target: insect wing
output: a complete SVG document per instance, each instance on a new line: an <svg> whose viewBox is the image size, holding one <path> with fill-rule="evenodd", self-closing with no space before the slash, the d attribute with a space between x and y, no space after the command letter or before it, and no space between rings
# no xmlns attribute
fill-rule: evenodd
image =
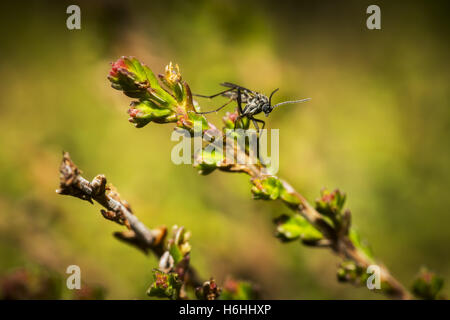
<svg viewBox="0 0 450 320"><path fill-rule="evenodd" d="M256 94L256 92L252 90L246 88L239 85L228 82L224 82L219 85L221 85L225 87L238 89L239 87L241 90L242 91L246 91L253 94Z"/></svg>
<svg viewBox="0 0 450 320"><path fill-rule="evenodd" d="M238 93L235 91L231 91L229 92L223 93L222 96L226 97L232 100L237 101L237 97ZM243 103L247 103L248 101L249 96L246 92L242 92L241 95L241 102Z"/></svg>
<svg viewBox="0 0 450 320"><path fill-rule="evenodd" d="M243 103L247 103L249 99L250 98L256 94L257 93L253 91L244 87L232 83L226 82L220 84L222 85L222 86L236 89L236 90L230 91L223 94L222 95L222 96L227 97L233 100L237 101L237 91L239 88L241 92L241 102Z"/></svg>

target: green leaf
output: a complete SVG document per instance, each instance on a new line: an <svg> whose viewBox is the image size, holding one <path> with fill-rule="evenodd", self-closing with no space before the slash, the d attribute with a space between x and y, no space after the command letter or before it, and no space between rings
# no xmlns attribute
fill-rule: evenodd
<svg viewBox="0 0 450 320"><path fill-rule="evenodd" d="M287 189L283 187L281 191L280 198L290 206L292 207L296 207L300 205L301 203L300 199L286 190Z"/></svg>
<svg viewBox="0 0 450 320"><path fill-rule="evenodd" d="M198 171L201 175L206 175L212 172L222 164L225 159L224 155L219 153L220 152L216 152L216 149L208 150L202 149L201 152L202 158L198 157L197 162L194 166Z"/></svg>
<svg viewBox="0 0 450 320"><path fill-rule="evenodd" d="M143 82L147 80L147 76L146 75L143 67L139 60L133 57L126 57L124 60L128 67L129 67L129 71L134 74L134 76L135 80L139 82Z"/></svg>
<svg viewBox="0 0 450 320"><path fill-rule="evenodd" d="M192 111L188 111L187 113L188 117L189 120L193 122L191 123L197 122L201 122L202 127L202 131L208 130L209 129L209 125L208 122L204 116L200 114L198 114Z"/></svg>
<svg viewBox="0 0 450 320"><path fill-rule="evenodd" d="M148 100L142 101L136 101L132 102L131 107L128 112L131 116L130 121L136 124L136 127L142 127L152 121L159 123L175 122L176 118L174 117L175 113L171 109L163 108L157 105L153 102Z"/></svg>
<svg viewBox="0 0 450 320"><path fill-rule="evenodd" d="M203 149L202 152L202 156L203 162L208 163L206 164L216 165L224 161L224 157L222 153L216 152L216 149L211 150L207 150Z"/></svg>
<svg viewBox="0 0 450 320"><path fill-rule="evenodd" d="M255 199L271 200L275 200L279 198L280 194L283 192L284 188L280 180L275 177L270 176L263 179L254 179L252 182L254 185L251 190Z"/></svg>
<svg viewBox="0 0 450 320"><path fill-rule="evenodd" d="M353 228L351 228L349 232L349 238L355 247L363 252L369 259L373 261L374 260L374 256L372 250L370 246L366 240L361 238L358 232Z"/></svg>
<svg viewBox="0 0 450 320"><path fill-rule="evenodd" d="M293 241L299 239L307 241L316 241L322 239L323 235L305 219L305 218L298 214L292 215L294 216L283 215L275 219L274 223L275 222L277 226L276 231L276 235L281 241L286 242Z"/></svg>
<svg viewBox="0 0 450 320"><path fill-rule="evenodd" d="M180 227L174 226L172 239L169 240L169 251L174 260L174 263L177 264L187 255L190 253L191 247L189 241L190 233L185 230L184 227Z"/></svg>
<svg viewBox="0 0 450 320"><path fill-rule="evenodd" d="M271 200L275 200L279 198L285 202L288 206L292 207L296 207L301 204L300 199L286 189L283 184L282 181L277 178L272 176L267 177L262 179L252 179L253 186L251 190L255 199Z"/></svg>
<svg viewBox="0 0 450 320"><path fill-rule="evenodd" d="M180 102L184 101L185 97L186 97L183 85L181 83L177 83L174 87L173 89L175 97L178 102Z"/></svg>
<svg viewBox="0 0 450 320"><path fill-rule="evenodd" d="M145 78L149 81L150 85L152 88L156 88L160 87L160 85L157 78L151 70L152 69L148 68L145 64L142 64L142 67L144 72Z"/></svg>
<svg viewBox="0 0 450 320"><path fill-rule="evenodd" d="M169 252L172 257L173 257L175 265L176 264L177 264L183 259L183 255L181 251L177 245L173 243L170 245Z"/></svg>

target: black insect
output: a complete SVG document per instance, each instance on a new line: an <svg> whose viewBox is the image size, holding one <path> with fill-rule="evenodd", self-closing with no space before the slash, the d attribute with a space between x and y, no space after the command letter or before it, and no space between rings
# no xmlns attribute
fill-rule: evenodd
<svg viewBox="0 0 450 320"><path fill-rule="evenodd" d="M265 95L238 85L226 82L220 84L228 89L210 96L195 94L193 95L196 96L211 99L220 96L228 97L230 100L216 110L204 112L197 112L200 114L206 114L219 111L233 101L237 101L239 115L235 122L235 126L238 121L242 121L242 118L246 117L253 122L255 128L259 131L258 123L262 123L262 130L266 123L262 120L253 117L261 112L265 113L266 117L272 112L274 108L285 104L298 103L304 102L310 100L310 98L292 101L287 101L272 105L271 102L272 96L280 89L275 89L268 97ZM242 108L242 104L246 105Z"/></svg>

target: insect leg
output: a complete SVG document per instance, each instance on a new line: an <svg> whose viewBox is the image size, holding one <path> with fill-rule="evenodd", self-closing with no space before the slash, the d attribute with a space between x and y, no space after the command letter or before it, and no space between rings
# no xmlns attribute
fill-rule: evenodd
<svg viewBox="0 0 450 320"><path fill-rule="evenodd" d="M207 98L211 99L221 95L227 92L229 92L234 90L237 88L231 88L226 90L225 90L216 94L208 96L204 95L197 94L193 94L193 96L201 97L203 98Z"/></svg>
<svg viewBox="0 0 450 320"><path fill-rule="evenodd" d="M230 99L230 100L220 107L218 109L210 111L202 112L195 112L198 114L207 114L219 111L220 110L226 106L234 100L232 99Z"/></svg>
<svg viewBox="0 0 450 320"><path fill-rule="evenodd" d="M259 144L260 132L261 132L259 128L258 123L259 120L252 117L250 118L249 116L249 119L251 119L257 131L257 138L258 142L257 147L256 153L257 151L257 155L259 158ZM263 126L264 128L264 125Z"/></svg>
<svg viewBox="0 0 450 320"><path fill-rule="evenodd" d="M249 118L251 119L254 125L258 132L258 136L260 136L261 132L264 128L265 126L265 122L263 120L257 119L253 117ZM257 125L258 121L260 123L262 123L262 127L263 128L259 129L258 123Z"/></svg>
<svg viewBox="0 0 450 320"><path fill-rule="evenodd" d="M253 117L249 117L250 121L251 119L255 127L258 132L258 136L257 134L258 139L257 156L258 158L260 155L260 144L261 132L264 128L265 127L265 123L263 120L257 119ZM262 123L263 124L261 129L259 129L258 122Z"/></svg>
<svg viewBox="0 0 450 320"><path fill-rule="evenodd" d="M235 125L234 130L236 127L236 123L239 121L241 121L241 126L244 127L244 124L242 119L243 115L243 112L241 104L241 89L239 86L237 89L237 99L238 111L239 115L235 122Z"/></svg>
<svg viewBox="0 0 450 320"><path fill-rule="evenodd" d="M242 100L240 99L242 99L241 94L241 89L239 86L237 89L237 101L239 114L242 115L243 113L242 107L241 104Z"/></svg>
<svg viewBox="0 0 450 320"><path fill-rule="evenodd" d="M251 119L255 127L259 134L259 132L260 131L257 120L254 118L248 118Z"/></svg>
<svg viewBox="0 0 450 320"><path fill-rule="evenodd" d="M265 126L265 121L259 119L253 118L251 119L254 120L256 122L262 123L262 127L261 130L263 130ZM256 125L255 126L256 128Z"/></svg>

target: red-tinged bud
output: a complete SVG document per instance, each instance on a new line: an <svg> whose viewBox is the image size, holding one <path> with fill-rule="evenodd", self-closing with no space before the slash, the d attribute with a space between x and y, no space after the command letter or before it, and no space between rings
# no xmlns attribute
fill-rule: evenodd
<svg viewBox="0 0 450 320"><path fill-rule="evenodd" d="M112 77L116 77L118 76L118 72L119 68L127 69L128 68L126 64L125 63L123 56L122 58L120 58L115 62L111 63L112 65L111 70L109 74Z"/></svg>
<svg viewBox="0 0 450 320"><path fill-rule="evenodd" d="M235 293L237 291L239 284L236 280L232 279L227 279L227 280L224 285L225 289L233 293Z"/></svg>
<svg viewBox="0 0 450 320"><path fill-rule="evenodd" d="M237 111L233 112L227 112L223 118L222 119L225 125L225 128L232 129L248 129L249 127L249 122L247 118L241 118L239 121L239 115Z"/></svg>
<svg viewBox="0 0 450 320"><path fill-rule="evenodd" d="M316 209L321 213L330 217L335 217L340 215L345 203L346 197L345 193L344 193L339 190L330 191L325 188L321 190L321 197L316 200Z"/></svg>
<svg viewBox="0 0 450 320"><path fill-rule="evenodd" d="M135 118L140 112L140 110L135 108L130 108L129 110L128 108L128 114L131 116L129 117Z"/></svg>
<svg viewBox="0 0 450 320"><path fill-rule="evenodd" d="M233 122L235 122L236 121L238 117L238 113L236 112L232 113L229 114L229 119Z"/></svg>
<svg viewBox="0 0 450 320"><path fill-rule="evenodd" d="M174 109L177 104L177 102L170 92L168 92L161 87L157 79L153 73L149 68L134 57L120 57L117 61L113 62L108 76L111 86L115 89L123 91L124 94L132 98L137 98L142 101L145 100L152 101L162 108Z"/></svg>
<svg viewBox="0 0 450 320"><path fill-rule="evenodd" d="M180 298L180 293L181 287L183 283L179 278L178 274L173 272L166 273L160 270L154 269L153 274L154 281L153 283L147 292L148 296L163 298L167 298L175 300Z"/></svg>
<svg viewBox="0 0 450 320"><path fill-rule="evenodd" d="M166 289L168 286L167 282L168 278L166 275L162 274L157 274L156 277L156 286Z"/></svg>
<svg viewBox="0 0 450 320"><path fill-rule="evenodd" d="M413 294L417 297L421 299L430 300L438 300L446 298L442 292L444 284L444 279L433 272L430 271L425 268L423 268L417 276L413 284L412 289Z"/></svg>
<svg viewBox="0 0 450 320"><path fill-rule="evenodd" d="M335 198L335 194L333 193L329 193L327 194L323 194L322 199L322 201L326 202L330 202Z"/></svg>

